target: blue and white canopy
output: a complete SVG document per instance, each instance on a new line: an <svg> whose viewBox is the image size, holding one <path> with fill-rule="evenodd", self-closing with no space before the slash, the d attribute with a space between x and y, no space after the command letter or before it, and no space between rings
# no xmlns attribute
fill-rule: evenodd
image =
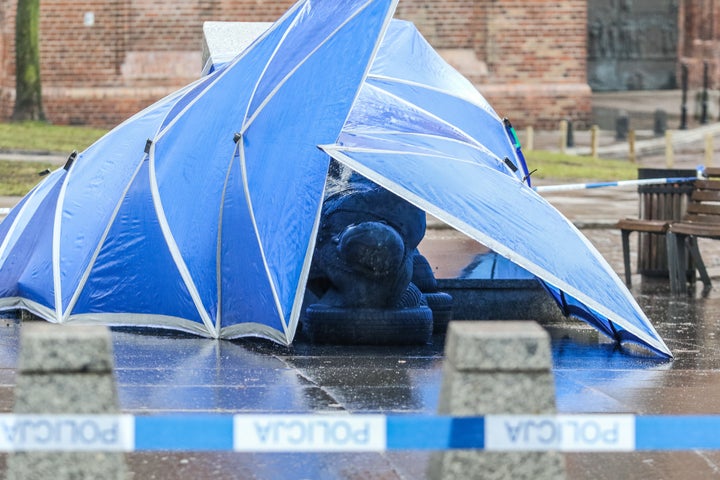
<svg viewBox="0 0 720 480"><path fill-rule="evenodd" d="M538 277L556 300L565 314L580 318L615 340L638 342L665 356L672 355L621 280L591 243L559 212L530 187L524 162L505 123L466 79L441 59L410 23L394 20L391 25L348 120L337 142L321 147L332 157L495 251Z"/></svg>
<svg viewBox="0 0 720 480"><path fill-rule="evenodd" d="M14 210L0 228L0 309L24 308L54 323L95 322L116 325L138 325L174 328L212 337L262 336L286 344L292 341L298 320L318 222L329 158L316 146L336 141L397 4L397 0L301 0L230 63L129 119L78 156L71 168L53 173Z"/></svg>
<svg viewBox="0 0 720 480"><path fill-rule="evenodd" d="M78 156L73 165L52 173L0 223L0 309L24 308L54 323L89 322L174 328L212 337L262 336L288 345L295 334L319 218L329 155L475 239L537 276L563 309L616 339L640 342L663 356L672 355L617 275L577 229L528 185L526 165L509 129L471 83L442 60L410 23L390 20L397 0L301 0L229 63L205 66L210 74L129 119Z"/></svg>

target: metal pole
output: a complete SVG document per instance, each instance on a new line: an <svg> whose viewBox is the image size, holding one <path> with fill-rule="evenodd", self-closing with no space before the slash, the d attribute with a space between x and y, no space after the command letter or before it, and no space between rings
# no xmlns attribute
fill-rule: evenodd
<svg viewBox="0 0 720 480"><path fill-rule="evenodd" d="M682 130L687 129L687 102L688 80L688 66L685 64L681 64L681 86L682 90L681 113L681 117L680 124L679 128Z"/></svg>
<svg viewBox="0 0 720 480"><path fill-rule="evenodd" d="M701 115L700 124L708 124L708 95L709 73L709 65L707 61L704 61L703 66L703 85L701 109Z"/></svg>

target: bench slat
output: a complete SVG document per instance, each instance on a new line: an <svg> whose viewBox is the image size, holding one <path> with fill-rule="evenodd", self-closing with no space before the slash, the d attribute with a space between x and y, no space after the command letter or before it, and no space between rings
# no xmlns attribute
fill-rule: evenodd
<svg viewBox="0 0 720 480"><path fill-rule="evenodd" d="M720 216L716 215L689 214L683 217L683 222L692 223L701 223L716 224L720 224Z"/></svg>
<svg viewBox="0 0 720 480"><path fill-rule="evenodd" d="M720 204L712 204L706 203L690 202L687 207L687 213L690 214L716 215L720 215Z"/></svg>
<svg viewBox="0 0 720 480"><path fill-rule="evenodd" d="M703 190L720 190L720 180L711 180L713 179L706 180L702 179L694 180L694 187L697 191L698 189Z"/></svg>
<svg viewBox="0 0 720 480"><path fill-rule="evenodd" d="M663 220L649 220L629 218L618 221L617 225L617 229L652 233L666 233L668 226L668 222Z"/></svg>
<svg viewBox="0 0 720 480"><path fill-rule="evenodd" d="M677 234L699 236L697 237L716 238L720 238L720 225L701 224L686 222L674 222L669 227L669 231Z"/></svg>
<svg viewBox="0 0 720 480"><path fill-rule="evenodd" d="M705 175L708 177L720 177L720 167L706 167L704 171L705 171Z"/></svg>
<svg viewBox="0 0 720 480"><path fill-rule="evenodd" d="M691 199L694 201L698 201L703 202L701 201L714 202L720 202L720 190L703 190L695 189L692 193Z"/></svg>

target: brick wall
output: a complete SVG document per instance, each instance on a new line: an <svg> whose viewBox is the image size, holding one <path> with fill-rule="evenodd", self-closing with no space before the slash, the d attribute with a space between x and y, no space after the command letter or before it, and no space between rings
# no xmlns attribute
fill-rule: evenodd
<svg viewBox="0 0 720 480"><path fill-rule="evenodd" d="M689 73L688 78L689 87L693 89L702 87L703 79L704 62L708 62L709 70L709 86L713 89L720 88L720 3L703 0L683 0L679 16L680 28L679 43L680 63L688 66ZM678 70L678 79L681 74Z"/></svg>
<svg viewBox="0 0 720 480"><path fill-rule="evenodd" d="M475 1L476 36L474 44L478 58L483 58L487 66L487 76L472 79L499 112L506 112L516 126L532 124L541 128L555 128L559 120L572 117L581 128L587 125L591 110L591 92L587 84L586 69L586 28L587 21L586 0L567 0L560 2L536 0Z"/></svg>
<svg viewBox="0 0 720 480"><path fill-rule="evenodd" d="M412 21L423 35L436 49L455 48L473 48L475 40L474 36L476 29L475 5L484 2L475 0L425 1L414 1L400 0L396 13L396 17Z"/></svg>
<svg viewBox="0 0 720 480"><path fill-rule="evenodd" d="M196 78L201 67L202 22L210 20L245 21L273 21L284 13L294 0L41 0L41 70L45 111L53 123L89 124L108 127L113 126L153 101ZM475 83L501 115L510 117L516 126L555 127L558 120L568 117L576 119L580 125L590 117L590 93L585 74L586 0L400 0L396 16L413 21L428 40L446 59ZM7 119L11 111L14 92L14 16L16 0L0 0L0 118ZM95 23L87 26L83 23L89 13L93 14Z"/></svg>

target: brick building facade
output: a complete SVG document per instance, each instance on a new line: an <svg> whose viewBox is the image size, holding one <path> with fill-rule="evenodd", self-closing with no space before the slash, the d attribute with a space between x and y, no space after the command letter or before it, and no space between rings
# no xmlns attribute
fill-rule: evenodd
<svg viewBox="0 0 720 480"><path fill-rule="evenodd" d="M278 18L295 0L41 0L40 43L44 106L48 120L60 124L85 124L110 127L173 90L197 78L201 68L202 23L209 20L232 21L271 21ZM396 17L413 21L428 40L447 60L473 81L501 115L510 117L516 125L554 126L560 118L573 118L581 124L588 121L591 113L591 92L587 80L587 0L400 0ZM14 24L16 0L0 0L0 120L9 118L13 106L14 86ZM683 22L714 40L717 28L708 33L700 20L703 11L682 10ZM693 51L707 46L686 41L682 48ZM703 0L685 0L685 4L704 4Z"/></svg>
<svg viewBox="0 0 720 480"><path fill-rule="evenodd" d="M688 66L690 88L700 88L703 81L703 65L706 61L709 66L710 88L716 89L720 87L720 3L713 0L678 0L680 4L678 23L680 32L678 45L679 57L678 71L682 63Z"/></svg>

